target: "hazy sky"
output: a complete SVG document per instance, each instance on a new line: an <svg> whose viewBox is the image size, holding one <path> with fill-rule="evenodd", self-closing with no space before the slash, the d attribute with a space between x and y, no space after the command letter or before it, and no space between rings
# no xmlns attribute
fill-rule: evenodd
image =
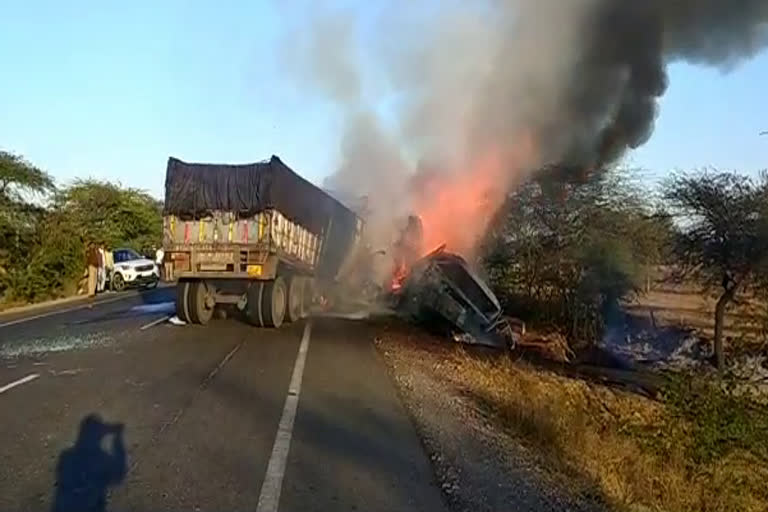
<svg viewBox="0 0 768 512"><path fill-rule="evenodd" d="M317 183L334 169L338 153L340 118L331 106L297 94L290 81L295 74L281 73L281 53L276 46L287 23L268 1L188 1L178 0L118 2L3 0L0 9L0 148L20 153L64 183L75 177L99 177L142 188L161 198L168 155L192 161L227 162L252 162L277 154L299 172ZM715 70L676 65L670 67L670 88L663 100L655 134L646 146L628 156L629 164L649 169L651 176L659 176L671 169L713 166L753 173L768 166L768 136L758 137L759 131L768 130L768 54L764 53L726 76ZM293 28L301 25L301 13L289 22Z"/></svg>

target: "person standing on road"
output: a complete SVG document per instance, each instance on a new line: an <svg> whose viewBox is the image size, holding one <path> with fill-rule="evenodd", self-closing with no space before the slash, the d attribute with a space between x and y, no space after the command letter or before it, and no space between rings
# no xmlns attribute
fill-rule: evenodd
<svg viewBox="0 0 768 512"><path fill-rule="evenodd" d="M164 274L164 267L163 269L164 261L164 252L162 247L156 249L155 254L155 262L158 267L158 270L161 280Z"/></svg>
<svg viewBox="0 0 768 512"><path fill-rule="evenodd" d="M98 257L97 280L97 292L101 293L104 291L106 283L106 256L104 248L100 245L98 248Z"/></svg>
<svg viewBox="0 0 768 512"><path fill-rule="evenodd" d="M97 246L93 243L89 243L86 254L86 262L88 269L87 294L89 298L94 298L96 293L97 283L97 273L99 257Z"/></svg>
<svg viewBox="0 0 768 512"><path fill-rule="evenodd" d="M114 270L114 255L111 249L105 249L105 261L106 277L109 282L111 281L112 274Z"/></svg>

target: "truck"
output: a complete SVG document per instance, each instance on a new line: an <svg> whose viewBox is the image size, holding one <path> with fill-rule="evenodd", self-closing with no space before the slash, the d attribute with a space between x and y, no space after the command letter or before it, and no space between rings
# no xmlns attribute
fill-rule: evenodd
<svg viewBox="0 0 768 512"><path fill-rule="evenodd" d="M274 328L306 317L315 297L338 284L339 278L361 245L364 223L358 215L327 193L296 173L275 155L268 160L249 164L218 164L188 163L170 156L167 163L163 220L163 281L176 283L176 314L187 323L208 324L218 305L236 305L253 325Z"/></svg>

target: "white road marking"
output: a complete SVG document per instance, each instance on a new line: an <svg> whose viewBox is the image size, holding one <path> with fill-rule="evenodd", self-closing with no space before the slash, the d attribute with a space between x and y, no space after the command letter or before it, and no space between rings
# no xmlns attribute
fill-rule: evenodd
<svg viewBox="0 0 768 512"><path fill-rule="evenodd" d="M1 394L13 388L18 386L36 379L39 377L39 374L33 373L15 381L8 384L4 386L0 387L0 394Z"/></svg>
<svg viewBox="0 0 768 512"><path fill-rule="evenodd" d="M104 300L90 304L85 304L76 307L60 310L51 311L49 312L22 318L0 324L0 328L7 327L51 316L72 312L88 308L91 306L96 306L135 297L138 295L131 294L126 296L120 296Z"/></svg>
<svg viewBox="0 0 768 512"><path fill-rule="evenodd" d="M308 321L305 327L288 390L288 392L276 436L258 501L257 512L277 512L281 492L281 488L291 441L293 426L297 410L304 368L310 339L311 323Z"/></svg>
<svg viewBox="0 0 768 512"><path fill-rule="evenodd" d="M172 317L169 315L167 315L147 324L139 328L142 332L143 331L150 328L167 321Z"/></svg>

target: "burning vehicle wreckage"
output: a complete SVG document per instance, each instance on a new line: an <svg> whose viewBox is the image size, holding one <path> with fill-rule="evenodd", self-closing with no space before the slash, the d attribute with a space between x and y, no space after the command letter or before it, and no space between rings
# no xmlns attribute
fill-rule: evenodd
<svg viewBox="0 0 768 512"><path fill-rule="evenodd" d="M390 282L382 286L367 287L367 300L384 305L412 323L420 325L433 332L448 336L456 342L487 346L502 349L513 350L524 334L524 325L519 321L505 316L498 299L483 280L471 268L467 261L457 254L447 251L445 244L422 256L422 225L418 216L410 216L406 227L391 252L394 268ZM369 252L366 258L370 266L370 259L386 251L378 251L374 253Z"/></svg>
<svg viewBox="0 0 768 512"><path fill-rule="evenodd" d="M522 324L505 316L497 298L484 282L469 267L468 263L459 255L445 251L445 246L441 246L415 262L391 292L396 310L413 321L436 331L450 335L457 342L485 345L500 348L514 349L522 333Z"/></svg>

